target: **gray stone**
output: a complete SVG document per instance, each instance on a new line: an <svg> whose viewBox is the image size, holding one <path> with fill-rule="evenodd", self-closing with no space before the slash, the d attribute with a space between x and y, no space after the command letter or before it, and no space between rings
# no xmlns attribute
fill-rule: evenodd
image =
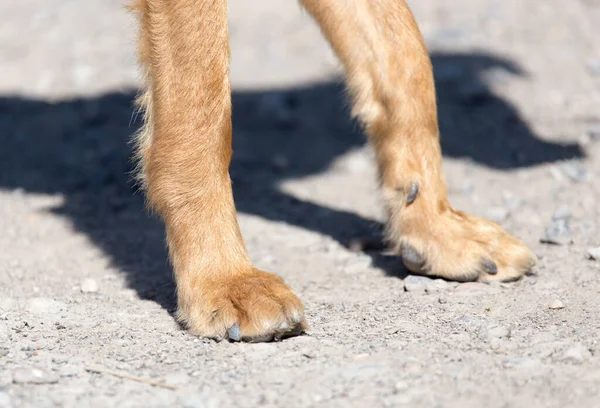
<svg viewBox="0 0 600 408"><path fill-rule="evenodd" d="M67 363L69 358L66 356L56 356L52 358L52 362L56 364L62 364Z"/></svg>
<svg viewBox="0 0 600 408"><path fill-rule="evenodd" d="M60 371L60 376L63 377L76 377L81 373L81 369L75 366L64 366Z"/></svg>
<svg viewBox="0 0 600 408"><path fill-rule="evenodd" d="M427 285L431 283L432 279L423 276L411 275L406 277L403 282L405 291L410 292L418 293L422 293L426 291Z"/></svg>
<svg viewBox="0 0 600 408"><path fill-rule="evenodd" d="M443 291L448 289L450 285L449 286L448 282L442 279L436 279L426 283L425 287L425 291L429 293L435 293Z"/></svg>
<svg viewBox="0 0 600 408"><path fill-rule="evenodd" d="M570 243L572 240L572 233L569 222L572 215L571 209L567 206L562 206L553 214L552 218L545 228L544 233L540 240L543 243L559 245L564 245Z"/></svg>

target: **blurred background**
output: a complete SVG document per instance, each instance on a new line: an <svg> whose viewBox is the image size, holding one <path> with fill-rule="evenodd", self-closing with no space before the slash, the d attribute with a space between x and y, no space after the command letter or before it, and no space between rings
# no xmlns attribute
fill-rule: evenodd
<svg viewBox="0 0 600 408"><path fill-rule="evenodd" d="M167 341L122 352L114 339L133 338L146 345L148 332L172 333L173 286L160 223L143 209L143 195L133 187L130 138L141 122L132 104L140 80L135 61L135 22L118 0L4 0L0 6L0 317L17 322L25 312L29 322L58 322L72 330L67 339L66 354L84 349L118 369L127 360L142 374L149 366L144 350L163 350L183 368L197 360L196 343ZM598 267L587 259L588 248L599 247L600 205L600 2L593 0L409 0L431 55L435 72L445 170L452 204L463 210L490 217L524 240L540 256L538 292L528 290L534 279L508 287L519 293L519 304L531 328L547 321L527 308L549 292L563 288L577 299L597 300ZM448 329L420 311L436 309L435 317L446 313L441 300L398 300L406 297L399 260L375 250L352 251L353 238L378 238L383 220L371 154L357 125L348 118L348 104L344 97L340 66L313 22L294 0L230 0L230 38L232 57L234 152L231 170L240 222L252 260L260 268L281 273L306 302L317 339L336 338L320 345L333 354L338 344L361 353L373 351L373 338L389 338L385 324L364 323L402 316L407 331L429 338ZM487 373L461 389L480 390L482 377L499 387L492 395L503 396L513 383ZM54 339L54 328L37 324L37 337ZM208 362L207 382L224 370ZM82 389L91 393L84 373L60 381L85 381ZM555 376L557 395L589 395L566 392ZM170 371L166 363L151 368L152 375ZM15 345L12 363L16 365L24 352ZM472 303L462 302L454 308L468 314ZM375 317L343 320L354 312ZM0 346L10 342L7 332L0 331ZM574 324L587 316L583 312L568 320ZM0 393L10 378L0 374ZM52 393L61 405L70 396ZM342 334L346 329L355 334L359 342ZM480 367L487 367L488 356L483 353ZM573 328L569 335L588 338ZM523 334L523 348L533 343ZM28 400L30 394L21 389L21 398Z"/></svg>

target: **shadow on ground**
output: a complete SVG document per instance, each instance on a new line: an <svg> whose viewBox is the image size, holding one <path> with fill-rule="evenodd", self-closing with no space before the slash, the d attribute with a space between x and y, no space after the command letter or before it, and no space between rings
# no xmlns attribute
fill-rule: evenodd
<svg viewBox="0 0 600 408"><path fill-rule="evenodd" d="M112 93L96 97L62 101L56 103L13 96L0 96L0 189L21 189L31 193L64 194L65 204L52 210L71 220L75 228L83 232L110 256L117 267L126 273L130 284L144 298L154 299L167 309L173 306L171 275L166 259L162 226L143 210L143 197L132 188L129 137L139 124L133 117L133 91L124 93ZM231 169L238 211L299 226L328 235L345 244L353 237L377 234L381 225L352 213L328 208L292 197L278 190L277 185L281 180L306 176L324 171L335 158L364 144L364 138L354 123L349 120L341 86L338 81L274 91L233 92L234 154ZM516 108L490 91L487 80L501 81L510 75L524 75L514 63L493 56L476 54L436 54L432 56L436 74L443 151L447 157L464 158L499 169L508 169L583 156L578 145L565 145L546 142L535 136L520 117ZM372 250L375 263L391 274L403 274L398 259L388 259ZM288 166L281 166L282 157L286 158Z"/></svg>

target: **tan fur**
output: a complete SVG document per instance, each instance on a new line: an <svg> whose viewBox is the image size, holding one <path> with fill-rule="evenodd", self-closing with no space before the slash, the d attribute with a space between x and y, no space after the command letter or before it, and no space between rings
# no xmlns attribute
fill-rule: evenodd
<svg viewBox="0 0 600 408"><path fill-rule="evenodd" d="M231 154L231 112L226 0L137 0L132 7L139 16L139 60L145 71L145 89L138 100L145 113L145 125L136 138L142 184L146 189L149 202L165 221L168 246L177 284L178 317L193 333L207 337L252 340L268 340L298 333L305 328L302 303L278 276L254 269L249 260L237 223L228 170ZM353 102L353 115L360 120L375 150L383 193L389 218L387 229L389 238L404 257L406 266L415 272L459 280L509 280L519 277L533 266L534 256L521 242L507 234L494 223L453 210L448 203L442 172L434 85L431 64L421 36L410 11L403 0L302 0L303 5L317 21L345 68L347 86Z"/></svg>

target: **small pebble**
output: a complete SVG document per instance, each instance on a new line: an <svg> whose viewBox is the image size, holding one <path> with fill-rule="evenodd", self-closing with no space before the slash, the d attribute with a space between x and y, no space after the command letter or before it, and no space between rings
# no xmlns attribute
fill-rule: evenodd
<svg viewBox="0 0 600 408"><path fill-rule="evenodd" d="M581 364L591 357L590 351L586 348L580 345L577 345L566 350L560 357L560 361L567 363L576 364Z"/></svg>
<svg viewBox="0 0 600 408"><path fill-rule="evenodd" d="M571 215L571 213L568 207L562 207L555 212L550 222L546 227L543 235L540 239L540 242L549 244L560 245L564 245L570 243L572 240L572 234L569 222Z"/></svg>
<svg viewBox="0 0 600 408"><path fill-rule="evenodd" d="M99 289L99 287L97 283L94 279L88 278L87 278L82 281L81 286L81 292L84 293L97 293Z"/></svg>
<svg viewBox="0 0 600 408"><path fill-rule="evenodd" d="M563 309L565 306L563 302L562 301L558 299L554 299L549 306L549 309L557 310L559 309Z"/></svg>
<svg viewBox="0 0 600 408"><path fill-rule="evenodd" d="M511 333L511 331L508 327L498 326L497 327L493 327L488 330L487 334L489 338L506 338L510 337Z"/></svg>
<svg viewBox="0 0 600 408"><path fill-rule="evenodd" d="M426 287L432 282L432 279L423 276L411 275L404 279L404 288L406 292L424 293L426 291Z"/></svg>
<svg viewBox="0 0 600 408"><path fill-rule="evenodd" d="M588 248L587 253L588 258L592 260L600 260L600 247L596 247L594 248Z"/></svg>
<svg viewBox="0 0 600 408"><path fill-rule="evenodd" d="M26 368L22 367L14 370L13 373L13 382L17 384L50 384L58 382L59 378L56 374L50 373L42 369L38 368Z"/></svg>
<svg viewBox="0 0 600 408"><path fill-rule="evenodd" d="M435 293L443 291L449 288L449 286L448 282L442 279L436 279L426 283L425 287L425 291L428 293Z"/></svg>
<svg viewBox="0 0 600 408"><path fill-rule="evenodd" d="M74 366L66 366L60 370L60 376L63 377L77 377L79 374L81 370Z"/></svg>
<svg viewBox="0 0 600 408"><path fill-rule="evenodd" d="M68 356L56 356L52 358L52 362L56 364L63 364L67 362L68 362L69 359Z"/></svg>

